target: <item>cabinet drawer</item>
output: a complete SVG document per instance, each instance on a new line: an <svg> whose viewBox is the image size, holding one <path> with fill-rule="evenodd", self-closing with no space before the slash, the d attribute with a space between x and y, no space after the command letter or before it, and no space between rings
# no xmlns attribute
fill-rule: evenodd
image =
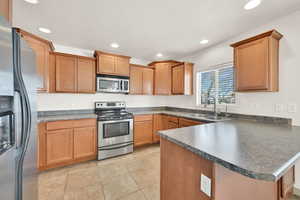
<svg viewBox="0 0 300 200"><path fill-rule="evenodd" d="M136 115L138 116L134 116L134 120L135 122L144 121L148 121L153 120L153 115Z"/></svg>
<svg viewBox="0 0 300 200"><path fill-rule="evenodd" d="M177 117L169 116L168 115L168 120L169 122L178 123L178 118Z"/></svg>
<svg viewBox="0 0 300 200"><path fill-rule="evenodd" d="M73 126L74 128L87 127L96 127L96 119L82 119L80 120L73 120Z"/></svg>
<svg viewBox="0 0 300 200"><path fill-rule="evenodd" d="M64 120L60 121L48 122L46 128L48 131L50 130L54 130L65 129L72 128L89 127L96 127L96 119L81 119L79 120Z"/></svg>
<svg viewBox="0 0 300 200"><path fill-rule="evenodd" d="M203 124L203 122L191 120L183 118L180 118L179 121L179 127L185 127L197 125Z"/></svg>
<svg viewBox="0 0 300 200"><path fill-rule="evenodd" d="M64 121L59 121L49 122L47 123L46 128L47 130L51 130L66 129L73 128L73 120L62 120Z"/></svg>

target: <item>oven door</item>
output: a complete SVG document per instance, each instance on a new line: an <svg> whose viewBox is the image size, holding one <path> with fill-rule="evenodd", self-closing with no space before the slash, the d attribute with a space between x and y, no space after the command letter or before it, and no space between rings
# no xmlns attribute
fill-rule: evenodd
<svg viewBox="0 0 300 200"><path fill-rule="evenodd" d="M98 77L97 80L97 91L100 92L113 92L113 93L117 92L121 92L122 88L121 87L121 81L120 79L108 78Z"/></svg>
<svg viewBox="0 0 300 200"><path fill-rule="evenodd" d="M101 147L112 145L125 143L134 141L133 140L133 119L124 119L126 120L106 121L99 121L98 124L98 146Z"/></svg>

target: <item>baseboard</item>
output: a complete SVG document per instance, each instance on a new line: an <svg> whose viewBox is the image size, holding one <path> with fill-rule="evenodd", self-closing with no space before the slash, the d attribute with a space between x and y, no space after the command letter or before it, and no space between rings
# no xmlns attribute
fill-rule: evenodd
<svg viewBox="0 0 300 200"><path fill-rule="evenodd" d="M294 187L294 193L296 196L300 196L300 189Z"/></svg>

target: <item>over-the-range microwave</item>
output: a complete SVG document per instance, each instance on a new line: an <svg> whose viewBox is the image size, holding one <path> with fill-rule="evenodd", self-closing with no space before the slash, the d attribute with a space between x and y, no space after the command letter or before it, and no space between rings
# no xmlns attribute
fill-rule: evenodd
<svg viewBox="0 0 300 200"><path fill-rule="evenodd" d="M97 78L97 92L117 93L129 93L129 77L118 76L104 75L98 75Z"/></svg>

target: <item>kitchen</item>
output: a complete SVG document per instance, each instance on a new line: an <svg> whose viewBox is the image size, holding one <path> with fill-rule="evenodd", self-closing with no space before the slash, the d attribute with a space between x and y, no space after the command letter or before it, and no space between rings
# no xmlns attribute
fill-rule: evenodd
<svg viewBox="0 0 300 200"><path fill-rule="evenodd" d="M39 130L36 134L38 142L37 146L39 175L39 199L175 199L174 195L181 199L194 199L190 197L182 197L175 192L169 191L165 184L159 184L164 176L160 176L160 167L168 166L159 160L163 154L158 143L160 139L157 133L161 134L162 140L161 145L168 144L169 139L176 144L188 143L183 149L198 148L194 154L200 159L203 155L198 153L204 151L208 154L243 169L253 166L242 166L241 161L227 158L225 154L217 156L203 145L195 147L186 141L178 141L182 134L189 135L194 131L205 137L205 127L212 129L218 126L230 127L233 120L250 121L247 127L254 121L258 123L263 138L262 143L272 144L281 132L289 143L273 143L279 146L265 147L278 149L277 153L270 156L293 154L289 156L280 158L290 163L279 177L263 171L268 178L267 183L274 183L281 194L268 199L288 199L291 195L291 188L297 196L300 188L297 160L292 155L299 152L291 140L297 138L297 127L300 123L299 115L297 110L299 99L296 86L299 59L297 55L299 43L299 3L291 0L287 3L262 1L255 9L248 10L242 9L246 1L236 1L232 8L232 15L222 14L216 19L209 19L220 25L226 23L229 28L221 33L215 33L216 27L206 26L211 32L197 32L198 47L180 50L191 42L182 37L182 31L168 26L173 35L167 36L162 31L160 36L166 38L158 48L154 40L144 41L145 36L153 38L144 31L145 25L137 23L140 33L127 28L132 27L126 19L138 22L136 15L121 11L124 4L120 7L115 7L124 18L123 25L112 27L101 21L101 26L112 32L112 36L94 29L93 22L88 21L80 27L85 30L92 29L85 40L77 41L78 36L85 37L75 27L79 25L73 21L62 19L64 9L58 9L54 2L43 1L33 4L23 1L18 2L14 1L11 5L13 12L12 23L16 30L38 53L39 74L44 78L37 95L38 126ZM130 133L132 123L132 139L124 149L128 152L134 152L125 155L98 161L98 150L104 150L99 144L105 139L99 140L98 131L100 118L104 121L119 119L130 120L116 129ZM201 172L195 176L196 198L211 199L220 199L218 191L230 194L225 199L245 199L244 196L229 196L233 192L228 188L214 189L214 177L207 173ZM112 78L127 78L130 87L126 88L126 79L118 85L130 94L96 92L100 84L95 83ZM150 23L150 16L144 15L150 11L142 8L158 8L145 2L134 2L141 10L136 10L143 20ZM241 71L244 61L259 67L265 60L271 61L264 64L266 71L255 72L255 66L252 70ZM198 6L204 14L210 7L217 17L219 8L213 7L218 3L205 1L205 6ZM210 194L203 191L208 188L200 188L202 180L210 181L205 178L201 178L201 173L210 178L211 186ZM227 144L230 150L239 145L235 137L230 137L236 133L225 131L230 139ZM106 2L101 9L103 13L102 17L114 17L104 10L114 7L111 3ZM239 54L240 46L248 47L248 43L257 44L255 52L245 50ZM92 9L92 5L74 2L73 9ZM265 129L274 130L268 124L274 122L279 133L275 133L269 137ZM177 2L169 6L177 13L180 6L193 9L189 6ZM166 17L166 13L158 12L155 23L164 24L157 17ZM69 19L79 17L93 17L71 12ZM169 178L174 187L180 186L181 180ZM254 41L270 41L274 42L274 46L268 46ZM246 84L258 83L261 88L249 89ZM48 34L37 29L45 26L53 32ZM278 162L272 170L278 171L278 166L286 166L286 162ZM182 172L170 167L164 174ZM117 35L121 30L130 39L126 40ZM258 167L264 168L264 162L255 159L252 164L258 162ZM219 163L235 175L240 173ZM236 70L235 93L233 87L234 73L232 69ZM188 31L183 34L188 37L196 37ZM68 1L62 1L60 6L66 8ZM54 13L50 14L46 8L57 9ZM261 182L252 173L251 180ZM266 189L261 194L275 194ZM214 104L217 98L219 102L214 113ZM182 161L179 153L174 161ZM119 153L112 144L114 155ZM100 110L94 112L98 101ZM192 12L188 15L192 19L196 14ZM239 23L230 17L239 17ZM181 20L177 20L177 24L186 24ZM110 127L112 131L102 129L114 134L114 128ZM215 113L222 113L215 119ZM259 56L252 59L248 55ZM216 86L220 94L215 94ZM277 184L278 180L287 184ZM94 37L93 32L97 33L99 37ZM265 51L273 52L266 56ZM38 18L42 11L45 15ZM101 66L113 66L105 69ZM99 105L107 101L108 105ZM243 183L244 179L239 179L239 183ZM222 0L219 4L227 5ZM196 28L193 23L189 28ZM72 32L68 39L67 32ZM157 30L152 36L156 38ZM204 144L216 145L214 142ZM117 20L110 23L121 23ZM177 48L176 42L182 46ZM204 157L210 161L212 157ZM253 155L249 148L248 154ZM248 186L248 192L253 190ZM69 27L68 31L62 27ZM234 156L236 151L229 155ZM93 42L92 37L98 42ZM159 130L173 129L168 131Z"/></svg>

